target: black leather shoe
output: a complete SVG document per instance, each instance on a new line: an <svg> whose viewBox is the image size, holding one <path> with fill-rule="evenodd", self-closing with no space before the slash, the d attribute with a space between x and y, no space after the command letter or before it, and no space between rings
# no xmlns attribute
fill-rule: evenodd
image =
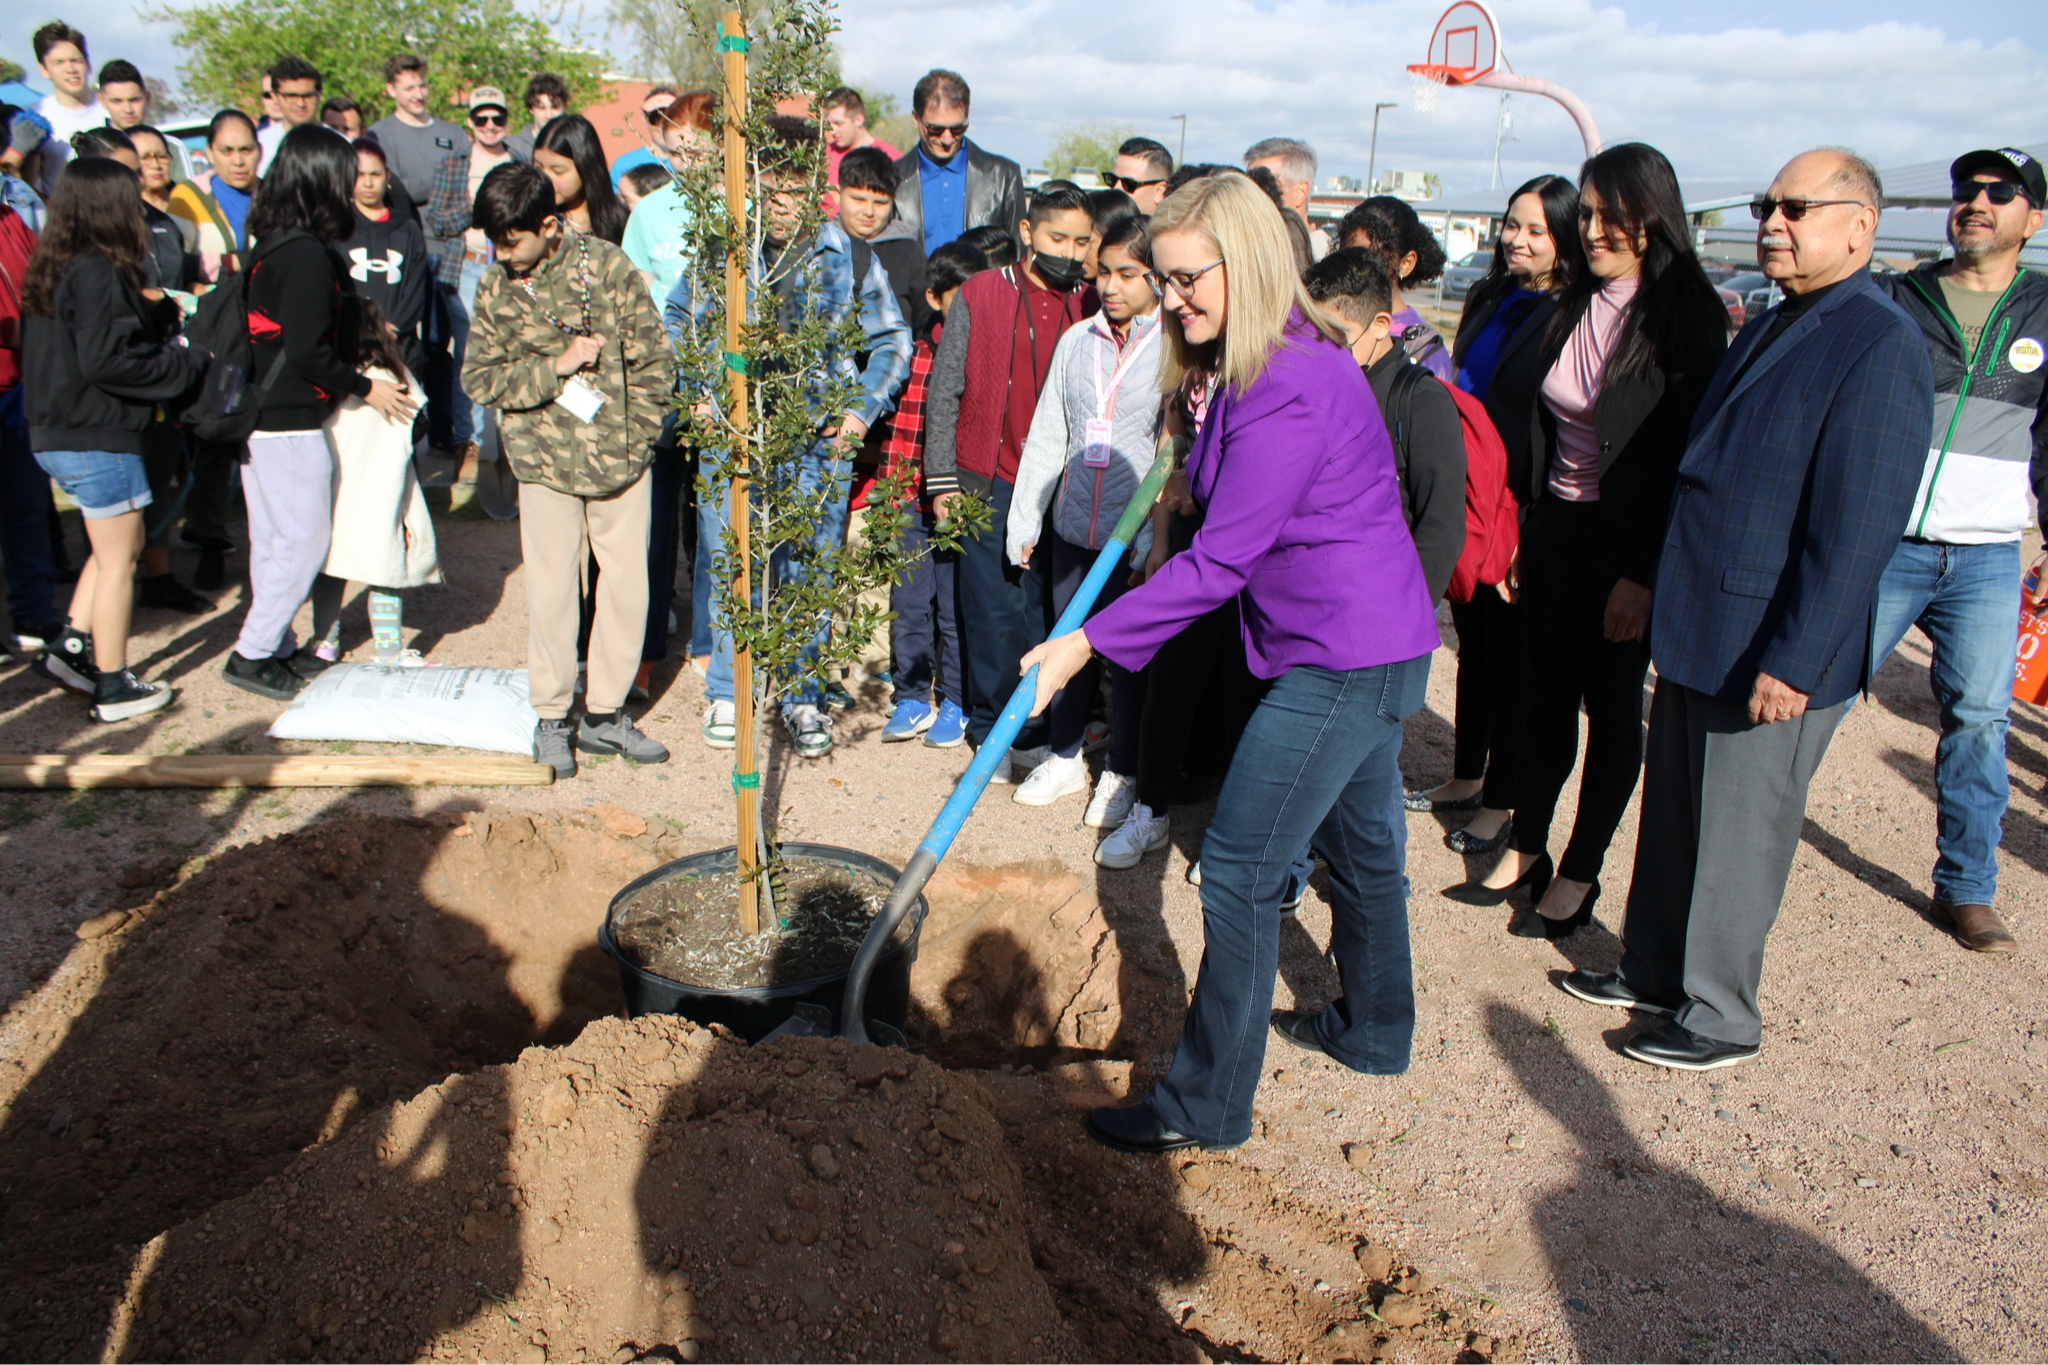
<svg viewBox="0 0 2048 1365"><path fill-rule="evenodd" d="M1427 791L1404 792L1403 804L1406 811L1424 813L1470 811L1480 809L1483 793L1476 793L1466 798L1446 799L1432 798Z"/></svg>
<svg viewBox="0 0 2048 1365"><path fill-rule="evenodd" d="M1488 839L1481 839L1474 836L1465 827L1447 832L1444 837L1445 846L1455 852L1465 856L1482 856L1497 851L1505 845L1513 830L1513 823L1511 819L1504 823L1494 836Z"/></svg>
<svg viewBox="0 0 2048 1365"><path fill-rule="evenodd" d="M1519 918L1510 927L1510 933L1517 937L1540 938L1554 941L1570 937L1575 932L1591 923L1593 909L1599 898L1601 888L1599 882L1594 882L1585 894L1576 913L1564 919L1557 919L1546 916L1532 906L1527 915Z"/></svg>
<svg viewBox="0 0 2048 1365"><path fill-rule="evenodd" d="M1277 1035L1294 1046L1306 1050L1328 1055L1316 1025L1317 1014L1309 1011L1275 1011L1271 1017L1271 1026Z"/></svg>
<svg viewBox="0 0 2048 1365"><path fill-rule="evenodd" d="M1645 999L1624 981L1618 972L1598 973L1581 969L1569 972L1559 981L1560 989L1576 998L1591 1003L1641 1011L1668 1017L1675 1013L1674 1009Z"/></svg>
<svg viewBox="0 0 2048 1365"><path fill-rule="evenodd" d="M1116 1150L1136 1154L1159 1154L1192 1147L1208 1150L1228 1150L1242 1144L1228 1143L1212 1144L1169 1128L1157 1119L1147 1104L1141 1103L1133 1106L1099 1108L1092 1111L1086 1122L1087 1132L1097 1141Z"/></svg>
<svg viewBox="0 0 2048 1365"><path fill-rule="evenodd" d="M1539 899L1547 888L1553 874L1553 865L1550 857L1546 852L1515 881L1502 888L1490 888L1477 881L1463 883L1444 889L1442 893L1446 898L1463 904L1486 907L1504 904L1517 889L1528 888L1532 899Z"/></svg>
<svg viewBox="0 0 2048 1365"><path fill-rule="evenodd" d="M1759 1055L1759 1046L1728 1043L1695 1033L1673 1020L1633 1037L1621 1047L1623 1054L1638 1061L1674 1069L1697 1071L1719 1068L1751 1060Z"/></svg>

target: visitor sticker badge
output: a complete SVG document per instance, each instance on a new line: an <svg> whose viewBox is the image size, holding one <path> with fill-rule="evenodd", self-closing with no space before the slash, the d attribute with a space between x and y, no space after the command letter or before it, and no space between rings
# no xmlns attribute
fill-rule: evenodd
<svg viewBox="0 0 2048 1365"><path fill-rule="evenodd" d="M2033 338L2021 338L2013 343L2008 352L2009 362L2014 370L2024 375L2038 370L2048 358L2048 350L2044 350L2042 342Z"/></svg>
<svg viewBox="0 0 2048 1365"><path fill-rule="evenodd" d="M1088 419L1085 427L1083 461L1086 466L1092 468L1104 468L1110 465L1114 453L1112 442L1113 423L1109 418Z"/></svg>
<svg viewBox="0 0 2048 1365"><path fill-rule="evenodd" d="M583 423L589 423L594 419L605 400L605 396L579 376L570 379L564 386L562 393L555 401Z"/></svg>

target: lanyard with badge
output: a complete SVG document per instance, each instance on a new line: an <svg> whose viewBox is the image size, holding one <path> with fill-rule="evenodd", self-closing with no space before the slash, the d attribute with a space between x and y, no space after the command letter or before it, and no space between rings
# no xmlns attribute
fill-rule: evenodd
<svg viewBox="0 0 2048 1365"><path fill-rule="evenodd" d="M1127 344L1108 377L1103 380L1103 396L1098 403L1098 415L1085 423L1083 461L1085 466L1098 469L1109 467L1114 456L1113 438L1117 401L1122 383L1146 348L1157 342L1158 328L1155 323Z"/></svg>
<svg viewBox="0 0 2048 1365"><path fill-rule="evenodd" d="M578 273L581 319L580 324L573 325L556 316L540 304L531 276L520 277L516 282L540 313L543 320L567 336L576 338L592 336L592 287L588 244L583 234L573 233L579 250ZM561 393L554 401L583 423L592 422L605 400L605 396L579 374L568 378Z"/></svg>

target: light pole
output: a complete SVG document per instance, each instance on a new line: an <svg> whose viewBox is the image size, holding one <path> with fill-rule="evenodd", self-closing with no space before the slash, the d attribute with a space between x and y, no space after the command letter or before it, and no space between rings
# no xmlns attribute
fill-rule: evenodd
<svg viewBox="0 0 2048 1365"><path fill-rule="evenodd" d="M1380 113L1384 109L1398 107L1394 102L1375 103L1373 117L1373 124L1366 189L1368 195L1375 193L1375 186L1377 131Z"/></svg>
<svg viewBox="0 0 2048 1365"><path fill-rule="evenodd" d="M1184 164L1185 156L1185 139L1187 123L1187 114L1172 116L1171 121L1177 121L1180 125L1179 142L1176 159L1176 165Z"/></svg>

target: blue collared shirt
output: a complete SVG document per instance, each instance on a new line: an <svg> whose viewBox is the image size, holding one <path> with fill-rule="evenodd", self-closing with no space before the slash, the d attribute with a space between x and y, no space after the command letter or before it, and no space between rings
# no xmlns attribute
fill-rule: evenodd
<svg viewBox="0 0 2048 1365"><path fill-rule="evenodd" d="M946 164L933 161L921 145L918 150L923 227L923 243L927 257L939 247L959 238L966 231L965 212L967 160L964 140L961 149Z"/></svg>

